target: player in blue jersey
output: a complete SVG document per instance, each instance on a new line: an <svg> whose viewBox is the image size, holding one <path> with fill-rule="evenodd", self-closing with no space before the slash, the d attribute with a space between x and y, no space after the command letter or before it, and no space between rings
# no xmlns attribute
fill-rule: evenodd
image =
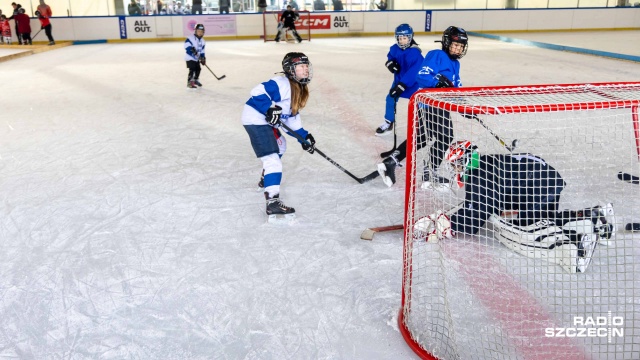
<svg viewBox="0 0 640 360"><path fill-rule="evenodd" d="M422 55L421 50L413 38L414 33L412 27L407 24L400 24L395 30L396 44L392 45L387 55L387 61L385 64L389 71L394 74L394 79L389 93L386 98L385 117L384 123L376 129L376 135L380 136L390 133L393 129L395 121L396 105L400 97L408 99L418 88L416 77L424 59Z"/></svg>
<svg viewBox="0 0 640 360"><path fill-rule="evenodd" d="M285 124L308 142L301 143L303 150L313 153L315 140L311 134L302 127L300 112L305 106L309 97L309 91L307 86L311 81L313 74L312 66L307 56L299 52L287 53L282 61L283 76L276 76L267 81L260 84L251 90L251 98L246 102L242 115L242 123L249 136L255 154L262 162L263 171L259 186L264 188L264 193L266 200L266 210L270 223L281 219L290 220L296 217L294 208L286 206L279 198L282 175L282 164L281 159L286 149L286 140L280 130L281 124Z"/></svg>
<svg viewBox="0 0 640 360"><path fill-rule="evenodd" d="M438 88L461 87L459 59L466 54L468 47L468 37L465 30L451 25L442 33L442 49L431 50L427 53L416 78L419 88ZM426 165L423 180L423 187L432 188L438 190L445 190L449 188L448 179L435 176L435 171L442 161L446 150L453 139L453 131L448 111L422 107L419 111L419 124L416 128L417 139L416 143L417 151L429 143L429 139L434 140L430 152L430 163ZM392 186L395 182L395 167L406 158L406 139L394 153L378 165L378 170L384 183L388 186Z"/></svg>
<svg viewBox="0 0 640 360"><path fill-rule="evenodd" d="M201 71L201 67L200 64L204 65L206 64L205 49L205 41L203 38L205 32L205 28L203 24L196 24L194 28L194 34L187 37L184 43L186 67L189 69L187 86L190 88L196 88L203 85L199 81L199 75Z"/></svg>

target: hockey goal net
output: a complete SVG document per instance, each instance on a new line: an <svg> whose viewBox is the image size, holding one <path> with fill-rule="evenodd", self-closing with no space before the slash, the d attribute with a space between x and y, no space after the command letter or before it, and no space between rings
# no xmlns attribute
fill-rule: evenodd
<svg viewBox="0 0 640 360"><path fill-rule="evenodd" d="M398 321L401 333L412 349L425 359L640 359L640 233L624 230L627 223L640 222L640 185L618 179L619 172L640 176L640 126L638 118L640 83L608 83L600 84L549 85L424 90L414 94L409 104L406 171L404 175L398 172L398 182L406 181L402 301ZM468 191L475 191L469 185L457 186L455 169L446 162L436 166L436 173L452 185L449 189L424 186L423 171L431 162L430 149L435 146L436 136L421 137L419 129L428 117L439 126L449 126L451 141L468 140L477 146L479 154L524 158L528 156L556 169L565 183L559 202L559 210L590 209L612 203L614 212L605 218L616 227L609 239L594 233L589 243L590 254L588 268L573 273L552 261L554 256L581 256L588 252L566 232L566 242L559 241L550 246L547 253L539 249L527 253L527 246L536 247L537 243L499 241L499 225L491 221L497 217L509 222L518 221L518 204L507 200L504 188L518 184L486 183L484 188L495 189L500 213L487 220L476 233L457 232L451 237L429 242L413 227L420 219L439 210L453 214L462 206L480 209L486 204L464 202ZM539 187L549 186L544 180L528 183L525 177L537 175L525 173L520 189L535 199ZM554 251L568 247L573 240L573 251L549 255ZM497 178L514 178L503 167ZM467 167L466 182L470 182L472 167ZM514 139L518 139L516 149L508 150ZM448 115L450 122L437 118ZM545 243L541 236L534 241Z"/></svg>
<svg viewBox="0 0 640 360"><path fill-rule="evenodd" d="M263 12L263 38L265 42L271 41L275 41L275 38L278 32L279 19L282 14L282 11L278 12ZM302 40L311 41L311 15L309 11L301 10L297 12L299 16L295 23L296 30L300 36ZM295 42L296 39L290 30L284 28L281 41L291 42Z"/></svg>

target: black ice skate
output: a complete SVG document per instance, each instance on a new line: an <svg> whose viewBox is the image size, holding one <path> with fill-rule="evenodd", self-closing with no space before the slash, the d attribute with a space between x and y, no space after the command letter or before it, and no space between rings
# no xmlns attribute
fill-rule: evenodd
<svg viewBox="0 0 640 360"><path fill-rule="evenodd" d="M266 212L269 218L268 221L270 223L280 223L284 222L287 223L293 221L295 218L295 209L291 207L286 206L279 198L279 194L269 197L268 192L265 192L266 204Z"/></svg>
<svg viewBox="0 0 640 360"><path fill-rule="evenodd" d="M202 85L197 78L196 80L195 78L194 83L194 84L198 86L199 87L203 86Z"/></svg>
<svg viewBox="0 0 640 360"><path fill-rule="evenodd" d="M444 177L437 175L436 171L428 166L425 166L423 173L423 182L421 186L422 189L435 191L442 192L447 192L451 190L451 185L450 180Z"/></svg>
<svg viewBox="0 0 640 360"><path fill-rule="evenodd" d="M191 80L189 80L187 86L189 88L197 88L196 83L195 85L195 81Z"/></svg>
<svg viewBox="0 0 640 360"><path fill-rule="evenodd" d="M396 150L391 156L383 160L383 162L378 164L378 172L383 180L384 184L390 187L396 182L395 173L395 169L399 164L395 156L399 153Z"/></svg>
<svg viewBox="0 0 640 360"><path fill-rule="evenodd" d="M376 131L375 135L377 136L381 136L389 134L393 131L394 123L387 120L385 120L385 122L376 129Z"/></svg>

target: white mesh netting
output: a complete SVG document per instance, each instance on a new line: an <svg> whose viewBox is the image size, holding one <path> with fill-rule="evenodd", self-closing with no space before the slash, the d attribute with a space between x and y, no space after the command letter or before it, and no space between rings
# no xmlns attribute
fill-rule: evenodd
<svg viewBox="0 0 640 360"><path fill-rule="evenodd" d="M397 181L407 180L405 225L403 297L399 320L403 334L412 347L426 359L431 355L439 359L640 359L640 233L624 230L627 223L640 222L640 185L618 180L618 172L640 176L638 106L640 99L640 83L590 84L520 87L451 89L418 92L410 103L406 179L400 173ZM613 214L594 210L591 215L575 214L575 221L588 219L594 226L574 231L566 224L551 246L545 245L546 238L540 236L533 241L508 239L498 236L498 227L491 219L515 223L526 207L540 201L535 195L549 193L550 184L534 175L538 168L516 173L509 158L531 155L556 169L566 184L560 193L557 211L589 209L613 204ZM451 239L429 242L413 228L417 220L441 210L452 216L453 229L464 229L463 223L472 224L477 218L464 218L464 208L486 209L486 191L495 198L486 222L480 221L478 233L460 230ZM491 166L482 163L477 169L467 168L466 185L457 187L454 168L431 158L430 151L444 140L468 140L477 145L481 164L489 154L502 159ZM439 177L450 180L450 190L425 185L423 170L431 166ZM569 263L581 257L587 267L571 272L557 262ZM486 183L479 179L472 188L472 176L480 177L479 168L494 172ZM613 236L601 229L606 221L616 227ZM511 152L496 138L501 138L508 147L517 138L517 147ZM561 216L550 220L556 225L567 219ZM591 231L588 245L582 237ZM525 192L531 203L522 203Z"/></svg>

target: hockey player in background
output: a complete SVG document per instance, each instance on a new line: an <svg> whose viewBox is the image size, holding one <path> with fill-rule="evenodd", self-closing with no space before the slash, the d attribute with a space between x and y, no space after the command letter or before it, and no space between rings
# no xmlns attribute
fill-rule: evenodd
<svg viewBox="0 0 640 360"><path fill-rule="evenodd" d="M386 97L384 123L376 129L376 135L380 136L390 133L393 129L395 122L396 105L400 97L408 99L418 88L416 77L424 59L422 55L421 50L413 38L414 33L412 27L407 24L402 24L395 28L395 34L396 44L392 45L387 55L386 67L394 76L393 82L389 93Z"/></svg>
<svg viewBox="0 0 640 360"><path fill-rule="evenodd" d="M2 38L4 43L8 44L6 45L11 45L12 39L11 26L7 18L4 14L0 16L0 35Z"/></svg>
<svg viewBox="0 0 640 360"><path fill-rule="evenodd" d="M465 30L451 25L442 33L442 49L431 50L427 53L416 78L419 88L442 88L461 87L459 59L466 54L468 47L468 37ZM429 164L425 164L423 179L423 187L440 191L445 191L450 188L446 178L436 176L435 171L442 161L445 151L453 139L453 129L448 111L422 107L419 111L419 124L416 128L416 145L418 151L428 144L430 140L434 140L430 150ZM384 183L390 187L395 183L395 167L406 158L406 139L392 155L385 159L378 166L378 170Z"/></svg>
<svg viewBox="0 0 640 360"><path fill-rule="evenodd" d="M558 211L560 196L566 184L560 174L542 158L531 154L513 154L479 155L476 146L467 140L454 142L445 153L445 161L453 171L457 185L464 188L465 200L460 206L446 213L440 211L420 219L414 226L414 238L434 242L454 236L458 233L474 235L489 221L494 224L497 239L507 247L525 256L544 259L557 264L570 273L585 272L590 263L597 243L608 245L615 232L613 204L574 211ZM507 219L500 216L503 211L518 211L516 219Z"/></svg>
<svg viewBox="0 0 640 360"><path fill-rule="evenodd" d="M31 33L30 20L29 16L25 14L25 9L21 7L18 11L18 15L15 15L14 19L17 25L19 34L20 34L19 38L22 39L22 45L32 45Z"/></svg>
<svg viewBox="0 0 640 360"><path fill-rule="evenodd" d="M34 13L38 18L41 24L41 29L44 29L46 35L49 40L49 44L47 45L55 45L55 42L51 32L52 26L50 23L49 17L43 14L39 11L38 10Z"/></svg>
<svg viewBox="0 0 640 360"><path fill-rule="evenodd" d="M286 206L279 197L282 174L282 165L281 158L286 150L286 140L279 129L281 124L285 124L308 142L301 143L303 150L313 154L315 141L313 136L302 126L300 112L305 106L309 97L308 85L313 77L312 66L307 56L299 52L292 52L285 55L282 61L283 76L277 76L254 87L251 91L251 98L246 102L242 115L242 123L249 136L255 154L262 162L262 176L259 183L259 187L264 187L264 193L266 201L266 212L269 217L269 222L274 222L282 219L291 220L296 217L294 208Z"/></svg>
<svg viewBox="0 0 640 360"><path fill-rule="evenodd" d="M299 17L298 13L292 10L292 6L288 5L285 11L281 15L279 20L277 34L275 38L275 42L279 42L281 37L284 36L286 42L286 29L290 29L299 44L302 40L299 34L298 34L294 23Z"/></svg>
<svg viewBox="0 0 640 360"><path fill-rule="evenodd" d="M184 43L184 47L186 51L185 57L186 65L189 70L187 88L196 88L203 85L199 81L199 77L201 70L200 64L206 65L205 48L205 41L203 37L205 33L205 28L203 24L197 23L194 28L194 34L187 37Z"/></svg>

